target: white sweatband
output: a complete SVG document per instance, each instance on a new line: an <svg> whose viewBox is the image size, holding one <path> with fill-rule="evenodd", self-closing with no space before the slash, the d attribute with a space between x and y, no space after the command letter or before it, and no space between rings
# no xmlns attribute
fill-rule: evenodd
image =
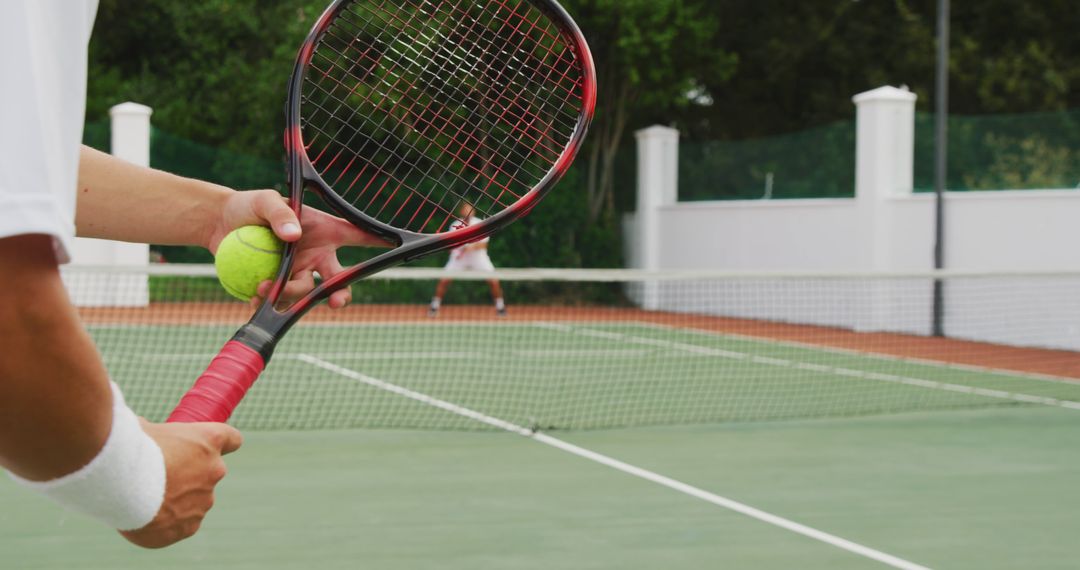
<svg viewBox="0 0 1080 570"><path fill-rule="evenodd" d="M79 470L52 480L41 482L28 481L12 474L12 479L47 496L65 507L91 516L118 530L133 530L143 527L154 519L163 502L166 479L164 457L158 444L143 431L136 415L125 403L121 392L115 383L111 383L113 398L113 419L110 433L103 447L96 457Z"/></svg>

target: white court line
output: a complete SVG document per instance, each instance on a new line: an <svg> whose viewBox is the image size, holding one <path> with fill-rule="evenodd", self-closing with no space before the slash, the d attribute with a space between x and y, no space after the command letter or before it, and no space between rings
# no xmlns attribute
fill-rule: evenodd
<svg viewBox="0 0 1080 570"><path fill-rule="evenodd" d="M325 358L345 360L394 360L407 359L411 360L432 359L485 359L488 354L477 352L417 352L379 352L365 353L361 352L345 353L317 353L320 357ZM298 359L306 353L284 353L283 358Z"/></svg>
<svg viewBox="0 0 1080 570"><path fill-rule="evenodd" d="M923 566L764 511L725 497L720 496L685 483L578 446L543 433L533 431L524 427L360 373L302 353L298 359L314 366L386 391L513 433L654 483L758 520L902 570L930 570Z"/></svg>
<svg viewBox="0 0 1080 570"><path fill-rule="evenodd" d="M1080 402L1033 395L923 379L897 375L863 371L854 369L794 361L786 359L767 357L729 350L713 349L696 345L609 332L547 323L534 323L538 327L591 337L603 338L611 340L656 346L702 355L716 356L747 361L754 363L878 381L888 382L925 388L1055 407L1059 407L1072 410L1080 410Z"/></svg>
<svg viewBox="0 0 1080 570"><path fill-rule="evenodd" d="M787 346L835 354L847 355L878 359L892 362L913 363L943 369L954 369L1017 378L1029 379L1044 382L1072 385L1080 383L1076 378L1039 373L987 367L969 364L947 362L915 357L900 356L869 351L863 351L789 340L774 339L734 333L718 332L639 321L623 321L645 328L682 332L713 338L730 338L750 342L754 342L780 346Z"/></svg>
<svg viewBox="0 0 1080 570"><path fill-rule="evenodd" d="M642 356L649 355L652 351L641 349L625 349L593 350L587 349L575 350L571 349L563 350L552 349L552 350L537 349L535 350L514 350L510 353L514 356L533 358L564 357L594 357L615 356L619 357Z"/></svg>

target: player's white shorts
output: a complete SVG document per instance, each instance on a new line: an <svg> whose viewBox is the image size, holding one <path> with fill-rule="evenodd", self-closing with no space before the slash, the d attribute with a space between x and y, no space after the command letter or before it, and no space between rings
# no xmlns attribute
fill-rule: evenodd
<svg viewBox="0 0 1080 570"><path fill-rule="evenodd" d="M445 266L446 270L454 271L461 270L486 271L494 271L495 268L488 255L483 251L466 252L459 255L451 254L449 260Z"/></svg>

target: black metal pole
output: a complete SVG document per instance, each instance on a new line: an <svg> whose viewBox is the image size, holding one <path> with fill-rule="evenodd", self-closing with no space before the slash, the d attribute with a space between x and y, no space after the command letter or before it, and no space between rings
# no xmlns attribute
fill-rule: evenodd
<svg viewBox="0 0 1080 570"><path fill-rule="evenodd" d="M944 194L946 182L948 134L947 130L948 112L948 72L949 68L950 0L938 0L936 81L935 86L935 155L934 188L936 198L934 264L935 271L945 267L945 222L944 213L945 207ZM944 281L936 277L933 288L933 336L945 337L944 322L945 305L944 294Z"/></svg>

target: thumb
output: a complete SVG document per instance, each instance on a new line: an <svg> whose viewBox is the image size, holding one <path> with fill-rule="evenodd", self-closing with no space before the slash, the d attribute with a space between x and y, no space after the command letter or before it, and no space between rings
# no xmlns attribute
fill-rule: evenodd
<svg viewBox="0 0 1080 570"><path fill-rule="evenodd" d="M259 192L254 201L253 208L255 215L269 223L275 234L284 241L291 242L299 240L302 232L300 223L296 215L277 192L269 190Z"/></svg>
<svg viewBox="0 0 1080 570"><path fill-rule="evenodd" d="M220 451L222 455L228 454L239 449L243 442L243 436L238 430L224 423L203 423L202 425L209 437L211 445Z"/></svg>

